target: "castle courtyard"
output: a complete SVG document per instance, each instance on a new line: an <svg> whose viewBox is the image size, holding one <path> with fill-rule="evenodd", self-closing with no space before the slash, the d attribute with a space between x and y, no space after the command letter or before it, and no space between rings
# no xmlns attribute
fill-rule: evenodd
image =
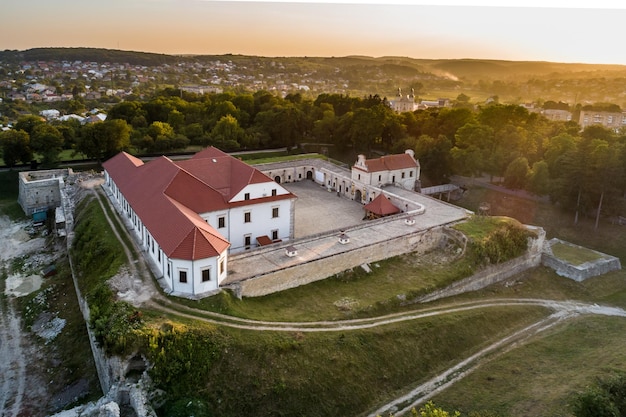
<svg viewBox="0 0 626 417"><path fill-rule="evenodd" d="M463 220L470 214L464 209L418 193L407 191L397 187L387 186L385 190L417 202L425 207L425 212L413 217L415 223L409 226L405 221L409 215L399 214L382 220L372 221L362 220L365 214L363 205L343 197L337 197L336 193L330 192L324 187L312 181L303 181L283 184L289 191L297 195L295 222L295 240L237 254L231 255L229 262L229 277L224 281L225 287L253 277L272 273L304 263L308 263L345 253L353 253L358 247L377 246L384 254L387 242L400 236L409 236L429 229ZM340 229L345 229L347 235L350 240L348 244L339 244L338 239ZM285 254L285 245L292 245L297 251L297 255L290 257Z"/></svg>
<svg viewBox="0 0 626 417"><path fill-rule="evenodd" d="M362 204L346 198L338 197L335 192L329 192L326 188L312 181L301 181L281 184L288 190L297 196L295 207L295 235L296 239L366 223L363 219L365 212Z"/></svg>

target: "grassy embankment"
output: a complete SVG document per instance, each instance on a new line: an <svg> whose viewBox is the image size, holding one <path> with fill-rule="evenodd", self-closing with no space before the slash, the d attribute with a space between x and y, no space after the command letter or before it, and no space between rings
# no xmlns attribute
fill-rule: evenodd
<svg viewBox="0 0 626 417"><path fill-rule="evenodd" d="M367 330L317 333L236 330L178 318L174 315L145 311L140 326L120 339L122 349L139 348L154 363L153 378L170 393L166 413L177 415L176 406L195 398L202 401L197 410L206 409L217 415L358 415L391 398L475 352L490 342L546 314L541 308L498 308L426 319ZM255 299L218 301L216 306L208 299L194 305L267 320L310 320L314 318L341 318L395 311L405 308L395 301L398 295L438 285L467 268L461 260L449 266L422 266L410 255L379 263L372 274L354 272L276 295ZM591 341L612 319L576 321L552 331L550 337L511 352L522 356L515 359L518 364L538 364L529 374L535 408L550 410L567 403L570 393L600 370L620 363L619 350L608 351L595 343L577 343L575 332L567 330L573 326L588 326ZM622 276L618 272L580 284L558 277L548 270L541 268L524 274L512 285L499 285L458 299L482 297L540 297L624 303ZM523 390L511 390L504 406L492 389L481 390L481 399L465 405L451 400L454 387L436 400L464 411L487 409L511 415L523 415ZM536 357L539 347L560 357L558 345L571 347L564 354L570 365L546 367L546 374L539 365L551 356ZM519 374L500 360L495 360L481 369L502 363L503 373L491 375L502 384L517 384ZM549 213L553 208L536 206L535 215L540 213L555 228L562 213ZM583 371L589 355L596 355L598 367ZM571 369L578 369L579 379L567 379ZM113 240L108 250L120 252ZM113 273L112 263L107 261L107 273ZM128 310L126 318L136 317L135 311ZM541 391L554 392L553 396L540 396ZM551 349L550 340L562 339ZM528 207L522 207L521 213L529 215ZM563 234L576 234L564 227ZM88 231L84 231L85 235L103 234ZM475 383L485 388L484 380ZM557 391L554 380L561 381Z"/></svg>
<svg viewBox="0 0 626 417"><path fill-rule="evenodd" d="M48 235L44 253L37 253L38 256L45 255L55 259L56 275L44 280L40 290L17 299L17 305L21 309L23 325L28 331L37 319L47 315L51 317L57 316L65 321L65 326L57 336L50 341L40 338L33 333L30 338L38 345L43 360L37 367L48 384L47 390L51 398L47 404L33 405L33 410L57 411L79 401L93 400L101 395L99 383L95 369L84 322L78 306L68 261L66 256L58 256L53 243L54 237ZM18 171L13 171L0 172L0 215L6 215L13 221L23 221L27 218L17 202L18 192ZM1 277L1 287L4 291L4 280L8 274L18 273L27 276L40 273L46 265L36 266L25 257L20 257L6 262ZM66 387L83 387L70 396L65 393ZM74 397L78 394L80 398Z"/></svg>
<svg viewBox="0 0 626 417"><path fill-rule="evenodd" d="M289 415L356 415L401 392L404 387L418 383L474 352L491 341L545 315L545 310L531 307L502 308L425 319L408 324L386 326L369 330L314 333L237 330L180 319L168 314L145 311L140 315L128 306L119 309L119 305L104 313L105 307L98 307L101 327L104 342L114 351L141 350L155 365L151 375L170 395L168 415L175 415L175 405L197 397L218 415L243 415L247 413ZM264 312L262 316L269 320L335 316L339 318L345 315L331 300L337 300L336 290L343 282L346 296L383 304L385 313L399 308L391 299L427 276L431 281L427 286L438 286L437 277L449 280L449 275L427 274L425 265L421 276L412 274L402 282L391 279L381 286L374 276L366 275L319 284L318 293L327 301L323 309L315 310L309 302L310 295L298 288L285 294L299 307L285 307L280 297L265 297L261 300L245 300ZM104 300L111 302L110 293L102 289L102 284L117 269L119 249L107 226L99 206L93 201L79 206L76 231L76 258L89 253L92 260L82 265L91 272L82 278L85 293L98 305ZM411 262L410 257L383 263L376 269L379 280L396 267L395 277L402 277L402 263ZM120 326L131 322L134 331L123 332ZM388 288L382 295L378 290Z"/></svg>
<svg viewBox="0 0 626 417"><path fill-rule="evenodd" d="M575 395L594 383L596 379L613 373L626 371L626 351L622 348L626 342L626 320L621 317L581 316L550 330L547 334L531 343L520 347L486 364L452 387L434 398L435 402L447 409L460 410L464 416L475 410L486 410L496 416L571 416L570 402ZM480 202L489 201L494 214L512 216L527 224L541 225L547 230L548 238L556 237L619 257L626 260L626 238L623 227L602 222L598 231L594 230L593 219L582 219L577 226L573 224L574 215L550 205L540 204L477 188L470 191L460 204L475 210ZM523 273L512 285L488 288L474 295L480 297L538 297L563 300L572 299L594 303L614 305L626 308L626 271L617 271L579 283L558 276L545 267ZM582 261L580 253L566 255L574 258Z"/></svg>

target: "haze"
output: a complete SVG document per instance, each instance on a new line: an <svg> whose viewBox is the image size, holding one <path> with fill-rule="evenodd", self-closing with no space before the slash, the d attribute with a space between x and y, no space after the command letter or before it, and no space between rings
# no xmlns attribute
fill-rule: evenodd
<svg viewBox="0 0 626 417"><path fill-rule="evenodd" d="M621 48L622 26L626 19L626 10L621 6L593 9L581 8L543 7L504 7L482 6L432 6L417 4L332 3L189 0L108 0L99 2L67 0L3 0L0 21L0 48L21 50L38 47L92 47L175 54L237 54L271 56L334 56L357 55L380 56L407 56L417 58L467 58L620 64L626 64L626 55Z"/></svg>

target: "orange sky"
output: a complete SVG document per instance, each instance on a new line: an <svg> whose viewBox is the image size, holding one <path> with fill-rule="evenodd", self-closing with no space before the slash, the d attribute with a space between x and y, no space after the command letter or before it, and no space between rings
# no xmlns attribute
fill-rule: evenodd
<svg viewBox="0 0 626 417"><path fill-rule="evenodd" d="M626 52L622 51L623 26L626 21L626 9L617 2L596 0L593 9L583 8L584 2L567 1L568 8L556 7L559 3L552 0L516 2L507 1L506 5L525 4L534 7L492 7L497 2L455 1L395 1L391 5L364 0L358 3L346 0L341 3L324 1L312 2L280 2L193 0L106 0L102 2L66 0L3 0L0 22L0 49L26 49L35 47L80 46L179 54L220 54L227 53L272 56L341 56L358 54L373 56L395 55L419 58L480 58L626 64Z"/></svg>

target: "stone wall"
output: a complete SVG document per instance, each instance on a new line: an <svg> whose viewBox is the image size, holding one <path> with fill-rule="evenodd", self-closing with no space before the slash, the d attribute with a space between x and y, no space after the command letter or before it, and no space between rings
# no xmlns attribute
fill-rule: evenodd
<svg viewBox="0 0 626 417"><path fill-rule="evenodd" d="M574 280L580 282L592 277L602 275L609 272L621 269L621 264L619 258L588 249L585 249L594 252L598 255L598 259L577 265L572 264L562 259L555 257L552 252L551 246L556 243L572 246L578 246L555 238L549 241L545 246L542 259L543 264L553 269L557 274Z"/></svg>
<svg viewBox="0 0 626 417"><path fill-rule="evenodd" d="M55 170L21 172L19 175L19 189L18 202L25 213L29 216L38 211L44 211L51 208L59 207L61 204L61 195L60 191L66 178L72 173L71 169L57 169Z"/></svg>
<svg viewBox="0 0 626 417"><path fill-rule="evenodd" d="M495 283L500 282L526 270L540 265L542 258L542 251L545 241L545 231L541 228L527 226L537 234L537 238L529 239L528 249L524 255L500 264L492 265L477 273L460 281L456 282L445 288L422 297L417 300L419 302L427 302L464 293L466 292L479 290Z"/></svg>
<svg viewBox="0 0 626 417"><path fill-rule="evenodd" d="M311 283L317 281L325 279L336 274L364 264L380 261L391 257L413 252L424 253L445 245L450 239L456 240L457 236L450 233L446 227L436 227L431 229L408 235L392 238L383 242L361 247L335 255L296 265L239 282L230 287L240 297L252 297L261 296Z"/></svg>

